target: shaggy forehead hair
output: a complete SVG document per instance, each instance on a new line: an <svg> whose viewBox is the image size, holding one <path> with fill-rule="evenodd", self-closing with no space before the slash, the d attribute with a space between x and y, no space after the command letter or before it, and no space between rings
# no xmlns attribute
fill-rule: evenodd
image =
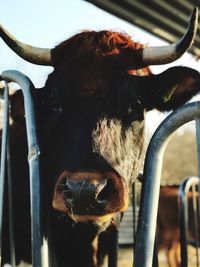
<svg viewBox="0 0 200 267"><path fill-rule="evenodd" d="M52 57L54 64L55 68L58 67L60 71L68 68L70 69L74 67L78 68L83 67L85 68L87 63L96 64L101 64L104 59L107 59L111 61L106 61L106 64L114 67L118 66L118 68L128 72L130 74L142 76L143 75L148 75L151 73L148 67L136 70L131 67L127 67L127 59L133 57L133 52L137 50L142 50L146 45L134 41L128 34L119 32L103 30L101 31L84 31L77 34L68 39L57 46L52 50ZM109 64L113 61L114 64Z"/></svg>
<svg viewBox="0 0 200 267"><path fill-rule="evenodd" d="M77 34L73 36L67 40L58 45L56 49L62 49L68 47L70 50L73 49L73 52L76 54L82 55L83 52L86 52L95 51L97 55L100 53L100 55L107 55L111 53L115 53L113 54L119 53L119 50L123 48L127 48L138 49L144 48L144 45L133 41L129 35L125 33L104 30L102 31L84 31Z"/></svg>

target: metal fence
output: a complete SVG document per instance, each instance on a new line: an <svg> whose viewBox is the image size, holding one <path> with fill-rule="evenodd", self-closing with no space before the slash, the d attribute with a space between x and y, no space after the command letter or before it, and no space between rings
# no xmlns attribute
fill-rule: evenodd
<svg viewBox="0 0 200 267"><path fill-rule="evenodd" d="M5 91L4 95L5 101L5 108L2 138L1 164L0 181L0 242L1 242L2 232L3 200L6 170L6 165L8 168L8 179L10 182L10 187L12 187L12 183L9 177L9 167L10 163L9 154L9 141L8 112L9 107L8 92L8 83L13 82L17 83L20 87L22 91L24 98L24 102L26 118L26 125L28 145L28 155L30 179L31 205L31 223L32 245L32 258L33 266L36 267L48 266L47 262L46 251L44 251L46 247L45 245L46 241L44 239L42 229L42 209L40 183L40 151L37 134L35 113L33 101L32 97L31 92L34 88L33 84L28 77L17 71L9 70L11 71L4 71L1 75L1 80L5 81ZM10 234L11 244L12 266L15 266L14 243L12 232L12 220L10 220ZM10 205L11 209L10 213L12 214L12 194L9 194ZM0 254L1 252L1 243L0 244Z"/></svg>
<svg viewBox="0 0 200 267"><path fill-rule="evenodd" d="M136 267L152 267L155 238L156 224L161 172L164 151L171 135L174 131L187 122L193 120L197 120L197 138L200 132L198 125L198 121L200 117L200 102L195 102L183 106L172 113L162 122L152 138L147 151L145 163L142 188L142 192L137 232L135 233L136 239L134 250L134 261L133 265ZM3 193L5 180L6 166L9 167L9 158L8 127L8 87L7 83L12 82L18 83L22 89L24 98L26 119L26 125L29 151L28 156L30 172L31 211L32 231L32 255L33 267L49 266L46 240L43 238L42 206L41 197L40 180L40 151L37 134L35 112L31 92L34 87L30 80L24 75L16 71L6 71L1 74L1 79L5 81L5 100L6 106L4 120L2 147L1 157L0 188L0 242L1 242L2 230ZM112 255L109 259L109 267L117 267L117 245L114 245ZM14 267L14 247L11 245L11 253L13 256L12 262ZM12 234L12 224L10 231L11 235L11 243L14 244ZM116 234L113 243L117 244L117 233ZM199 148L200 141L196 140ZM11 211L12 214L12 206ZM1 251L1 243L0 244Z"/></svg>
<svg viewBox="0 0 200 267"><path fill-rule="evenodd" d="M156 226L156 222L158 206L159 193L163 155L168 142L173 132L179 128L179 127L188 122L194 120L196 121L197 129L197 139L198 151L200 151L199 146L199 134L200 102L194 102L185 105L176 110L169 115L160 125L154 134L151 140L147 151L145 163L142 190L139 219L138 228L136 235L135 253L134 262L134 267L152 267L155 238Z"/></svg>

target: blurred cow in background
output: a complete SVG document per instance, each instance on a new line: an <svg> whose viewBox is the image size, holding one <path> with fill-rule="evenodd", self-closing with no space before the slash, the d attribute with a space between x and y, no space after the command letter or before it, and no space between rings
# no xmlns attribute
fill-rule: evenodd
<svg viewBox="0 0 200 267"><path fill-rule="evenodd" d="M158 249L159 251L163 250L165 251L169 267L181 267L180 248L180 205L179 186L177 185L172 186L168 186L161 186L160 191L157 224L157 237ZM195 225L194 221L192 193L190 191L187 195L188 199L188 209L189 213L188 220L188 239L191 244L195 244ZM198 226L200 231L200 224L199 226Z"/></svg>

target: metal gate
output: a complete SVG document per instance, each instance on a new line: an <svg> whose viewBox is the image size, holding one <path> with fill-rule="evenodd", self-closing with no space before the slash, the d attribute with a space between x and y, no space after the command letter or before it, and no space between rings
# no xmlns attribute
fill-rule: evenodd
<svg viewBox="0 0 200 267"><path fill-rule="evenodd" d="M141 202L140 209L139 222L136 234L136 241L134 251L134 267L152 267L156 225L156 221L160 183L161 171L164 151L171 135L175 130L187 122L193 120L197 120L197 137L200 136L199 117L200 119L200 102L196 102L187 104L170 114L160 125L152 138L148 148L145 164L144 171ZM43 236L42 217L41 215L42 211L41 194L40 183L40 151L37 134L35 112L31 92L34 87L30 80L24 75L16 71L6 71L1 74L1 80L5 80L5 100L6 104L3 134L1 171L0 176L0 243L2 234L2 220L3 196L5 173L5 166L9 166L9 158L6 153L9 151L8 136L8 87L7 83L12 82L18 83L22 89L25 105L26 121L26 125L29 151L28 156L30 172L31 211L32 235L32 255L33 267L49 266L48 261L48 252L46 241ZM109 267L117 267L116 254L116 249L113 249L114 257L110 262ZM200 140L197 139L198 148L200 152ZM12 263L14 267L14 253L12 253L13 257ZM10 229L11 237L12 240L12 229ZM12 245L10 250L13 250ZM1 251L1 242L0 249Z"/></svg>
<svg viewBox="0 0 200 267"><path fill-rule="evenodd" d="M160 125L154 134L151 140L147 151L145 163L142 190L138 228L136 235L135 253L134 262L134 267L152 267L154 246L155 240L156 224L158 205L159 193L163 155L168 142L173 132L186 123L190 121L195 120L196 122L197 140L198 151L198 155L200 155L199 150L200 152L200 132L199 128L200 108L200 102L194 102L185 105L179 108L170 114ZM198 163L200 160L199 156Z"/></svg>
<svg viewBox="0 0 200 267"><path fill-rule="evenodd" d="M6 166L8 167L8 180L12 188L12 184L9 169L10 162L9 151L9 129L8 125L9 115L8 108L9 110L9 105L8 92L9 88L8 83L13 82L17 83L20 87L22 91L24 98L24 103L26 118L26 126L28 145L28 156L30 177L31 217L31 224L32 246L32 261L34 267L48 266L48 257L43 256L47 254L46 249L46 242L44 239L42 229L42 205L41 201L40 174L40 151L37 134L35 113L33 101L32 97L31 92L34 88L33 84L28 77L17 71L10 70L8 71L4 71L1 75L1 80L5 81L4 97L5 101L5 107L2 140L1 162L0 181L0 252L1 254L2 224L3 204L4 186L5 182ZM13 266L15 266L14 243L13 236L12 221L10 224L11 254L12 258L11 261ZM9 194L10 215L12 218L12 194Z"/></svg>

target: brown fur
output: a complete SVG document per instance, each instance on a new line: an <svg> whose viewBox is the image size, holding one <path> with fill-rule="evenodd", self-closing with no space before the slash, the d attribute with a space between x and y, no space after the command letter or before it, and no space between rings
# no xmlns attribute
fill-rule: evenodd
<svg viewBox="0 0 200 267"><path fill-rule="evenodd" d="M66 68L67 66L82 67L86 67L85 60L90 60L99 64L103 59L110 60L116 60L117 65L114 67L118 67L121 69L127 69L135 71L135 65L139 59L137 54L132 52L141 50L145 47L143 44L133 41L131 37L124 33L108 31L103 30L98 32L96 31L84 31L80 33L73 36L59 45L52 51L54 66L59 68L62 66ZM150 72L149 68L145 67L141 72L145 72L147 76ZM67 60L63 60L64 56ZM134 63L134 68L132 67ZM140 62L137 63L141 64Z"/></svg>

